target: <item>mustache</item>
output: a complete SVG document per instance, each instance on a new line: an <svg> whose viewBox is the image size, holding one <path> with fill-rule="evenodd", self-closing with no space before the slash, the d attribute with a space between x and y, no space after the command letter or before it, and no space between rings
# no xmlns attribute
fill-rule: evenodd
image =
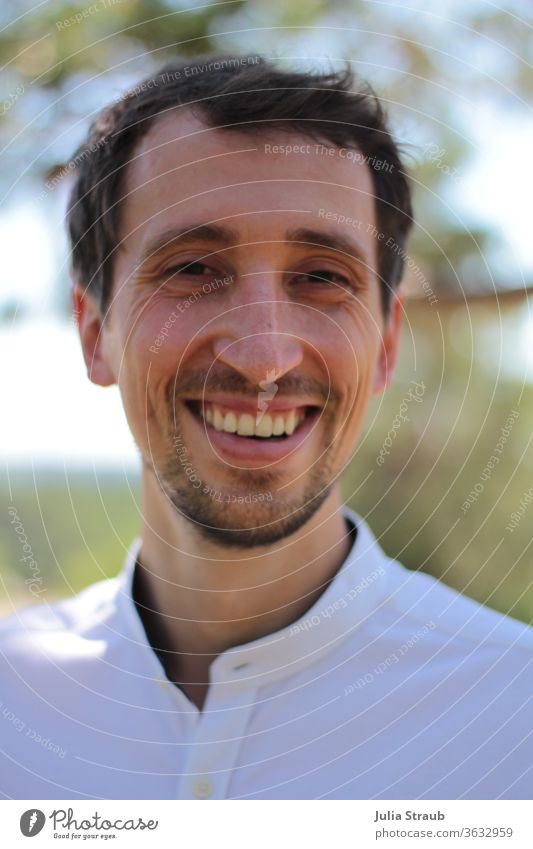
<svg viewBox="0 0 533 849"><path fill-rule="evenodd" d="M224 392L238 394L255 401L262 388L260 384L252 384L243 377L240 373L230 369L218 369L207 372L199 370L189 372L185 375L176 375L174 379L169 382L166 389L166 398L168 406L173 406L176 400L194 396L206 397L215 392ZM306 376L295 374L288 374L273 382L277 387L276 398L301 395L314 398L324 406L329 403L336 401L338 397L331 384L324 386L321 382ZM261 381L264 385L266 379Z"/></svg>

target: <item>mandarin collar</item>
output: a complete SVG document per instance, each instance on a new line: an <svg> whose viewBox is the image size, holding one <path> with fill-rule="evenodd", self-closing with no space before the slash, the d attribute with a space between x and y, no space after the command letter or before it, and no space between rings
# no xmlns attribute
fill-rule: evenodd
<svg viewBox="0 0 533 849"><path fill-rule="evenodd" d="M229 682L255 688L286 677L315 662L336 648L370 617L383 597L387 572L387 559L365 522L351 509L343 506L342 515L355 526L357 533L347 556L323 593L303 615L281 629L246 643L229 648L216 657L210 667L210 682ZM123 568L117 579L117 608L130 624L130 640L140 649L152 656L150 667L160 675L164 675L164 670L146 635L133 598L133 581L136 563L142 544L141 538L136 538L128 551Z"/></svg>

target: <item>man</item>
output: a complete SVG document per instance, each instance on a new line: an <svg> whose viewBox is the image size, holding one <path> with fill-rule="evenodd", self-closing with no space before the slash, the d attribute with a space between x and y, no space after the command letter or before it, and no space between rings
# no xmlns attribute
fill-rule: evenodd
<svg viewBox="0 0 533 849"><path fill-rule="evenodd" d="M407 571L382 553L365 523L342 504L338 479L353 453L371 395L386 389L396 361L402 305L398 293L406 237L412 222L409 184L376 96L346 73L325 75L283 71L256 57L223 57L168 66L101 113L79 153L68 216L73 262L73 297L88 375L96 385L119 384L126 414L142 458L142 536L132 546L121 574L53 607L34 607L4 622L1 639L3 708L16 718L2 723L0 789L5 797L162 799L529 798L533 788L529 665L533 643L530 629L458 595L426 575Z"/></svg>

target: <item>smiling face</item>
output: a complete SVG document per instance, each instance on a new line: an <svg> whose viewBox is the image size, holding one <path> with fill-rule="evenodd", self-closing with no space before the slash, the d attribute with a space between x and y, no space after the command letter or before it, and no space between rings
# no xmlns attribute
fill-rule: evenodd
<svg viewBox="0 0 533 849"><path fill-rule="evenodd" d="M76 297L83 348L92 380L103 385L118 382L129 424L144 460L146 474L155 474L162 491L202 534L225 545L249 546L271 544L300 528L327 499L354 450L371 395L384 389L395 361L400 321L400 303L395 298L386 327L382 313L377 265L377 235L371 175L360 159L317 153L313 140L271 131L259 136L209 128L195 117L159 118L136 149L129 165L121 216L121 243L115 255L113 288L105 321L101 323L96 305L78 289ZM285 156L275 145L300 145L300 151Z"/></svg>

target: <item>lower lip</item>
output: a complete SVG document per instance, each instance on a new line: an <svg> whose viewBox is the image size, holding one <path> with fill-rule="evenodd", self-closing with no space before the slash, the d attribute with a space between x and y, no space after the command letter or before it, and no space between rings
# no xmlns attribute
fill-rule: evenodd
<svg viewBox="0 0 533 849"><path fill-rule="evenodd" d="M308 412L305 419L292 435L281 438L247 438L223 431L217 431L199 414L192 411L185 405L187 411L189 415L201 429L217 453L223 456L244 461L264 462L269 464L284 460L300 447L318 421L320 410L316 409Z"/></svg>

